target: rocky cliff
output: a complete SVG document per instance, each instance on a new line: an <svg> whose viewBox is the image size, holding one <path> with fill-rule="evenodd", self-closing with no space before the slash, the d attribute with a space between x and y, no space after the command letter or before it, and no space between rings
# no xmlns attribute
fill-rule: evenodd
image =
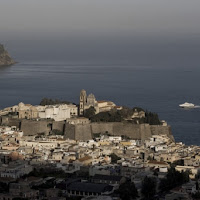
<svg viewBox="0 0 200 200"><path fill-rule="evenodd" d="M4 46L0 44L0 66L6 66L10 65L15 64L15 61L10 57L9 53L5 50Z"/></svg>

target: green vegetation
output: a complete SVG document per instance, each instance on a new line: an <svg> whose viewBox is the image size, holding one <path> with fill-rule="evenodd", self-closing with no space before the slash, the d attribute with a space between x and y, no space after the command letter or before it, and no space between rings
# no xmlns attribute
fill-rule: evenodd
<svg viewBox="0 0 200 200"><path fill-rule="evenodd" d="M118 160L121 160L121 158L114 153L113 153L111 154L110 155L111 159L111 163L117 163Z"/></svg>
<svg viewBox="0 0 200 200"><path fill-rule="evenodd" d="M184 166L184 160L182 159L178 160L177 160L172 163L171 166L172 167L174 168L175 167L178 165L180 166Z"/></svg>
<svg viewBox="0 0 200 200"><path fill-rule="evenodd" d="M135 107L134 106L133 111L137 110L139 112L143 111L144 113L145 111L145 110L139 107Z"/></svg>
<svg viewBox="0 0 200 200"><path fill-rule="evenodd" d="M121 110L117 111L123 119L126 119L131 118L132 114L133 116L134 110L132 109L127 107L123 107Z"/></svg>
<svg viewBox="0 0 200 200"><path fill-rule="evenodd" d="M161 191L168 191L174 188L175 187L176 187L188 182L189 180L189 171L183 172L184 171L180 172L175 170L175 168L170 168L168 171L166 178L161 180L159 187Z"/></svg>
<svg viewBox="0 0 200 200"><path fill-rule="evenodd" d="M120 185L118 190L117 191L117 192L122 200L127 200L136 199L138 196L138 192L135 186L135 184L130 181L125 181L127 182L123 183Z"/></svg>
<svg viewBox="0 0 200 200"><path fill-rule="evenodd" d="M27 175L26 174L23 178L29 177L31 176L44 178L51 177L59 178L63 178L67 177L67 174L62 170L57 170L50 168L41 168L38 170L37 171L34 167L34 170Z"/></svg>
<svg viewBox="0 0 200 200"><path fill-rule="evenodd" d="M113 112L109 111L111 112L102 112L95 115L90 118L91 121L94 122L120 122L122 121L122 117L119 112Z"/></svg>
<svg viewBox="0 0 200 200"><path fill-rule="evenodd" d="M157 182L155 178L151 177L145 177L145 178L142 183L142 188L141 192L145 198L145 199L149 200L147 199L154 199L154 195L156 194L156 190Z"/></svg>
<svg viewBox="0 0 200 200"><path fill-rule="evenodd" d="M196 199L199 200L200 198L200 192L196 192L198 193L192 194L192 199Z"/></svg>
<svg viewBox="0 0 200 200"><path fill-rule="evenodd" d="M88 118L93 122L119 122L123 121L123 119L130 117L133 115L133 110L129 108L125 107L121 110L112 109L111 111L103 112L99 113L95 115L96 109L95 111L94 107L90 107L90 108L86 110L84 116Z"/></svg>
<svg viewBox="0 0 200 200"><path fill-rule="evenodd" d="M161 123L159 119L158 114L146 111L145 114L144 124L145 123L147 123L151 125L160 125Z"/></svg>
<svg viewBox="0 0 200 200"><path fill-rule="evenodd" d="M41 106L49 105L64 104L70 104L72 103L68 101L64 101L56 99L55 100L53 99L47 98L43 98L40 103Z"/></svg>
<svg viewBox="0 0 200 200"><path fill-rule="evenodd" d="M125 121L130 123L134 123L134 124L138 123L140 124L147 123L151 125L161 125L161 123L159 119L158 114L152 112L146 111L145 113L145 117L141 118L140 117L132 119L133 114L137 109L137 112L145 111L143 109L138 107L134 107L133 109L126 107L122 107L124 108L120 110L114 109L111 110L106 112L101 112L97 114L95 114L96 111L94 107L90 107L89 109L85 110L85 114L84 115L85 117L90 119L92 123L93 122L120 122Z"/></svg>
<svg viewBox="0 0 200 200"><path fill-rule="evenodd" d="M93 116L94 116L96 111L94 107L91 107L87 109L84 111L84 117L89 118L89 119Z"/></svg>

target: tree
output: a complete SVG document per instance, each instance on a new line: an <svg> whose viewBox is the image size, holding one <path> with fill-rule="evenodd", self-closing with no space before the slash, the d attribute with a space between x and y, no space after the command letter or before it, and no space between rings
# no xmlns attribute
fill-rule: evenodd
<svg viewBox="0 0 200 200"><path fill-rule="evenodd" d="M43 98L40 103L41 106L49 105L64 104L72 104L70 102L66 101L64 101L56 99L55 100L50 98Z"/></svg>
<svg viewBox="0 0 200 200"><path fill-rule="evenodd" d="M118 157L115 153L111 153L113 154L110 154L112 164L113 163L118 163L116 162L122 158Z"/></svg>
<svg viewBox="0 0 200 200"><path fill-rule="evenodd" d="M166 178L162 179L160 182L160 183L159 187L161 191L168 191L174 188L175 187L182 185L183 183L187 183L190 179L189 178L189 173L191 172L187 171L183 172L184 171L180 172L175 170L175 168L170 168L168 171Z"/></svg>
<svg viewBox="0 0 200 200"><path fill-rule="evenodd" d="M84 111L84 117L91 119L90 118L95 115L96 111L97 110L93 107L91 107L89 108Z"/></svg>
<svg viewBox="0 0 200 200"><path fill-rule="evenodd" d="M182 159L174 161L171 165L172 167L176 167L177 165L182 166L184 166L184 161L185 160Z"/></svg>
<svg viewBox="0 0 200 200"><path fill-rule="evenodd" d="M119 194L121 199L123 200L127 200L136 199L138 196L138 192L135 186L135 184L130 181L126 181L126 182L121 184L119 187L118 191L117 191Z"/></svg>
<svg viewBox="0 0 200 200"><path fill-rule="evenodd" d="M192 198L195 199L199 200L200 198L200 192L196 192L195 194L192 194Z"/></svg>
<svg viewBox="0 0 200 200"><path fill-rule="evenodd" d="M144 122L149 124L152 125L160 125L161 123L159 119L158 114L146 111L145 114L145 118Z"/></svg>
<svg viewBox="0 0 200 200"><path fill-rule="evenodd" d="M109 112L101 112L95 115L90 118L92 122L120 122L122 121L122 117L118 111L115 112L111 111Z"/></svg>
<svg viewBox="0 0 200 200"><path fill-rule="evenodd" d="M139 112L143 111L144 112L145 112L144 109L143 109L139 107L135 107L134 106L133 111L137 110Z"/></svg>
<svg viewBox="0 0 200 200"><path fill-rule="evenodd" d="M156 179L152 177L148 177L146 176L143 181L142 184L142 189L141 191L143 195L145 198L146 199L153 199L153 198L156 193L156 189L157 183Z"/></svg>
<svg viewBox="0 0 200 200"><path fill-rule="evenodd" d="M121 116L123 119L130 118L133 114L133 109L127 107L123 107L122 109L117 112L121 115Z"/></svg>

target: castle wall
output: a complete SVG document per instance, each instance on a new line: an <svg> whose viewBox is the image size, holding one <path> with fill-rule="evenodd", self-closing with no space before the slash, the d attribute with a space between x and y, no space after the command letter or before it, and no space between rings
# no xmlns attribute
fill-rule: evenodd
<svg viewBox="0 0 200 200"><path fill-rule="evenodd" d="M111 135L119 136L122 135L127 136L132 139L139 139L144 140L154 135L159 135L163 134L174 140L171 130L171 126L164 126L144 124L135 124L119 122L110 122L106 123L106 122L99 123L81 124L74 125L63 122L65 121L60 122L50 121L45 120L43 121L23 120L15 119L4 116L1 117L1 125L15 126L23 131L25 135L35 135L39 133L43 133L48 134L51 130L56 129L64 133L65 138L76 140L81 140L86 141L92 139L94 133L107 133Z"/></svg>
<svg viewBox="0 0 200 200"><path fill-rule="evenodd" d="M91 123L91 130L93 134L98 133L108 133L113 134L113 124L112 122L108 123L103 122L101 123Z"/></svg>
<svg viewBox="0 0 200 200"><path fill-rule="evenodd" d="M65 124L65 122L63 121L59 122L53 121L52 128L52 130L58 130L62 132L64 132Z"/></svg>
<svg viewBox="0 0 200 200"><path fill-rule="evenodd" d="M74 125L66 125L65 132L65 137L71 139L87 141L87 140L92 139L93 134L98 133L106 133L117 136L123 135L128 137L132 139L144 140L149 138L153 135L159 135L164 134L171 138L173 141L174 139L171 133L171 128L168 126L154 126L147 124L132 124L120 122L118 123L114 123L110 122L112 123L96 123L86 124L80 125L82 124Z"/></svg>
<svg viewBox="0 0 200 200"><path fill-rule="evenodd" d="M170 126L166 126L152 125L151 127L151 131L152 135L158 135L162 134L166 135L172 139L173 141L174 139L174 138L172 134L171 127Z"/></svg>
<svg viewBox="0 0 200 200"><path fill-rule="evenodd" d="M92 130L92 134L97 133L108 133L112 135L122 135L127 136L133 139L144 139L151 136L151 132L150 127L148 124L139 124L141 125L128 123L116 122L110 122L108 123L93 123L91 124Z"/></svg>
<svg viewBox="0 0 200 200"><path fill-rule="evenodd" d="M48 134L49 132L49 128L48 126L49 122L45 121L38 121L26 120L22 120L21 125L21 129L24 133L24 135L36 135L38 133L43 133Z"/></svg>
<svg viewBox="0 0 200 200"><path fill-rule="evenodd" d="M75 140L75 125L67 124L66 122L65 127L64 137L67 138L74 140Z"/></svg>
<svg viewBox="0 0 200 200"><path fill-rule="evenodd" d="M8 122L9 120L8 125L9 126L17 126L15 127L20 128L21 122L19 119L9 119Z"/></svg>
<svg viewBox="0 0 200 200"><path fill-rule="evenodd" d="M92 139L92 135L91 126L90 124L84 124L86 125L82 124L84 125L80 124L76 124L78 125L75 125L75 140L79 140L86 141Z"/></svg>
<svg viewBox="0 0 200 200"><path fill-rule="evenodd" d="M0 123L1 125L10 126L17 126L15 127L20 128L20 126L21 120L20 120L17 118L11 118L7 116L1 116L0 122L2 123Z"/></svg>
<svg viewBox="0 0 200 200"><path fill-rule="evenodd" d="M141 126L136 124L122 123L114 123L113 126L113 135L123 135L133 139L141 139L140 127Z"/></svg>
<svg viewBox="0 0 200 200"><path fill-rule="evenodd" d="M141 140L144 140L150 138L152 135L151 129L151 125L147 124L141 124L140 126Z"/></svg>

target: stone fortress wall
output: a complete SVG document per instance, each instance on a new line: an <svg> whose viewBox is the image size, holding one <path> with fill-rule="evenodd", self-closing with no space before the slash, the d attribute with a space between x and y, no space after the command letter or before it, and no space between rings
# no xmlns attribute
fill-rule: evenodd
<svg viewBox="0 0 200 200"><path fill-rule="evenodd" d="M95 123L80 125L67 125L65 131L65 137L67 138L86 141L93 138L93 135L99 133L108 133L111 135L119 136L123 135L128 137L132 139L144 140L152 136L153 135L159 135L163 134L166 135L173 140L174 140L173 136L171 132L171 127L169 126L155 126L147 124L132 124L120 122L109 122L107 123Z"/></svg>
<svg viewBox="0 0 200 200"><path fill-rule="evenodd" d="M170 126L153 125L145 124L134 124L123 122L103 122L99 123L81 124L72 125L65 122L64 121L60 122L45 120L35 121L37 120L28 120L10 119L2 116L0 121L2 125L16 126L25 133L23 135L35 135L41 133L49 134L52 130L56 129L64 133L65 138L69 138L70 139L86 141L92 139L94 134L105 133L112 135L119 136L123 135L133 139L145 140L153 135L157 135L164 134L174 140L171 130Z"/></svg>

